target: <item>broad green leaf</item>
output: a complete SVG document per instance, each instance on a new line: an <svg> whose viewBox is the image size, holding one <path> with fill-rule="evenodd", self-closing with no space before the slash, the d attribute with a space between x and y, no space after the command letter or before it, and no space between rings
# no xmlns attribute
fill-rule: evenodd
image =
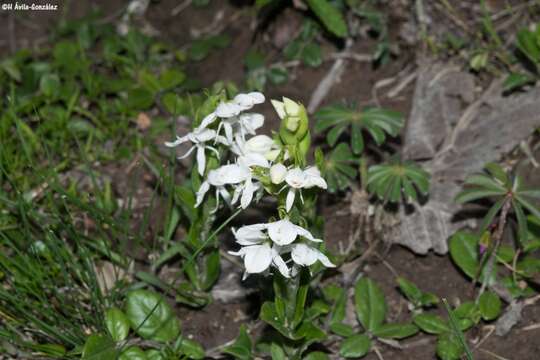
<svg viewBox="0 0 540 360"><path fill-rule="evenodd" d="M272 360L287 360L287 357L284 350L278 345L276 343L272 343L271 346L271 354Z"/></svg>
<svg viewBox="0 0 540 360"><path fill-rule="evenodd" d="M129 333L130 325L129 321L125 314L119 309L114 307L106 311L105 316L105 322L108 330L113 340L117 341L121 341L125 339Z"/></svg>
<svg viewBox="0 0 540 360"><path fill-rule="evenodd" d="M441 360L458 360L464 352L463 346L461 344L458 338L450 333L442 334L438 339L436 347L436 352Z"/></svg>
<svg viewBox="0 0 540 360"><path fill-rule="evenodd" d="M142 87L138 87L128 91L127 105L130 109L137 110L145 110L151 107L154 101L154 96L152 92Z"/></svg>
<svg viewBox="0 0 540 360"><path fill-rule="evenodd" d="M371 347L371 341L368 336L361 334L363 335L355 335L348 338L343 341L340 348L340 355L346 358L360 358L366 355L369 351Z"/></svg>
<svg viewBox="0 0 540 360"><path fill-rule="evenodd" d="M84 345L82 352L81 358L87 360L117 360L118 355L118 351L115 343L111 338L98 334L91 334L87 339Z"/></svg>
<svg viewBox="0 0 540 360"><path fill-rule="evenodd" d="M337 323L331 323L330 326L330 330L334 333L340 336L344 337L348 337L354 335L354 329L349 325L343 323L339 323L335 322Z"/></svg>
<svg viewBox="0 0 540 360"><path fill-rule="evenodd" d="M145 352L138 347L134 346L131 346L122 352L118 359L119 360L148 360L148 358Z"/></svg>
<svg viewBox="0 0 540 360"><path fill-rule="evenodd" d="M479 265L478 254L478 237L469 233L461 232L457 232L449 239L449 249L451 257L454 262L465 274L471 278L475 277Z"/></svg>
<svg viewBox="0 0 540 360"><path fill-rule="evenodd" d="M480 296L478 304L483 319L488 321L496 319L499 315L501 311L501 306L502 306L500 298L494 293L490 291L486 291Z"/></svg>
<svg viewBox="0 0 540 360"><path fill-rule="evenodd" d="M313 351L315 352L310 352L308 355L303 358L303 360L328 360L330 359L328 355L325 353L318 351Z"/></svg>
<svg viewBox="0 0 540 360"><path fill-rule="evenodd" d="M245 325L241 325L239 334L235 341L232 345L226 347L223 351L225 353L233 356L237 359L244 360L248 360L252 359L252 342L247 332Z"/></svg>
<svg viewBox="0 0 540 360"><path fill-rule="evenodd" d="M386 314L387 307L385 298L383 293L376 283L369 279L364 277L357 282L355 288L355 305L358 319L365 329L371 332L377 329L384 321Z"/></svg>
<svg viewBox="0 0 540 360"><path fill-rule="evenodd" d="M147 357L147 360L165 360L165 358L160 351L153 349L149 350L148 349L145 353Z"/></svg>
<svg viewBox="0 0 540 360"><path fill-rule="evenodd" d="M204 359L205 357L205 352L201 345L195 341L189 339L183 338L180 343L179 350L190 359L196 359L194 360Z"/></svg>
<svg viewBox="0 0 540 360"><path fill-rule="evenodd" d="M413 320L416 325L423 331L430 334L441 334L450 331L450 329L447 324L443 319L436 315L432 314L422 313L414 316Z"/></svg>
<svg viewBox="0 0 540 360"><path fill-rule="evenodd" d="M383 324L376 328L373 332L373 336L384 338L401 339L412 336L418 332L418 327L413 324L407 323L400 324L398 323L386 323L388 324Z"/></svg>
<svg viewBox="0 0 540 360"><path fill-rule="evenodd" d="M397 281L400 289L407 298L410 301L414 304L419 303L422 296L422 293L420 289L413 283L409 281L402 277L399 277L396 279Z"/></svg>
<svg viewBox="0 0 540 360"><path fill-rule="evenodd" d="M133 330L143 338L163 342L174 340L180 333L179 321L166 301L162 296L154 292L146 290L135 290L127 294L126 314L131 323Z"/></svg>
<svg viewBox="0 0 540 360"><path fill-rule="evenodd" d="M306 0L306 2L310 8L321 21L330 32L339 37L346 37L348 32L346 23L341 12L331 5L328 0Z"/></svg>

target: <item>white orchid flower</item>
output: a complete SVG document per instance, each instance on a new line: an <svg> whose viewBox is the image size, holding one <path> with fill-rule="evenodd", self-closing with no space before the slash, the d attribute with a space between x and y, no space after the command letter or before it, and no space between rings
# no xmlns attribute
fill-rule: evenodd
<svg viewBox="0 0 540 360"><path fill-rule="evenodd" d="M273 242L278 245L283 246L288 245L292 243L296 240L299 235L313 242L322 242L322 240L314 238L312 234L307 230L299 226L294 224L288 220L285 219L267 224L268 235Z"/></svg>
<svg viewBox="0 0 540 360"><path fill-rule="evenodd" d="M327 256L317 249L308 245L303 243L297 244L292 244L291 257L295 264L302 266L309 266L313 265L316 261L320 261L324 266L329 267L335 267L335 265L329 260Z"/></svg>
<svg viewBox="0 0 540 360"><path fill-rule="evenodd" d="M268 235L263 232L267 228L267 224L255 224L244 226L233 232L237 243L243 247L237 252L228 251L231 255L240 256L244 258L245 273L244 278L249 274L265 272L271 266L276 267L284 277L290 277L290 271L280 254L282 249L281 247L275 244L271 245L268 240Z"/></svg>
<svg viewBox="0 0 540 360"><path fill-rule="evenodd" d="M258 92L249 92L251 93L244 94L240 94L236 95L232 102L242 108L242 111L251 109L253 106L259 104L264 103L265 99L264 95L262 93Z"/></svg>
<svg viewBox="0 0 540 360"><path fill-rule="evenodd" d="M240 205L243 209L247 208L253 199L253 194L261 188L260 183L253 183L253 179L251 173L251 167L256 166L267 168L269 167L268 161L261 154L253 153L254 152L238 157L237 164L247 175L243 181L243 183L237 186L234 193L231 204L235 204L240 197Z"/></svg>
<svg viewBox="0 0 540 360"><path fill-rule="evenodd" d="M294 168L288 171L285 177L286 182L290 188L287 195L286 200L286 212L290 211L294 202L297 190L299 191L304 188L308 189L316 186L326 190L327 186L326 181L322 178L320 172L316 167L312 166L307 168L303 170L299 168ZM301 191L300 193L301 198L303 201Z"/></svg>
<svg viewBox="0 0 540 360"><path fill-rule="evenodd" d="M211 170L208 174L207 179L202 183L196 195L196 202L195 207L198 207L202 202L206 194L209 190L211 185L215 187L217 204L216 205L216 211L219 206L219 199L220 195L224 199L226 203L231 203L231 197L229 193L226 189L226 185L234 185L242 182L251 177L250 170L235 164L230 164L219 167L221 168Z"/></svg>
<svg viewBox="0 0 540 360"><path fill-rule="evenodd" d="M253 92L245 94L238 94L232 101L222 102L218 105L215 111L205 117L199 126L199 128L203 129L214 123L217 118L223 119L218 128L218 135L222 126L224 127L228 140L232 143L232 125L239 123L241 131L244 133L254 134L254 130L261 127L264 122L264 117L260 114L246 114L240 115L241 112L250 109L255 105L265 102L265 98L263 94L259 92Z"/></svg>
<svg viewBox="0 0 540 360"><path fill-rule="evenodd" d="M197 160L198 171L200 175L204 174L206 163L205 149L208 149L212 151L219 157L219 152L213 147L205 143L213 140L223 144L228 145L227 140L221 136L218 135L215 130L201 128L197 128L183 137L178 137L174 142L165 142L166 147L175 147L185 142L190 141L193 145L185 154L179 157L179 159L187 158L196 148L197 150L196 158Z"/></svg>
<svg viewBox="0 0 540 360"><path fill-rule="evenodd" d="M279 247L274 245L272 247L268 242L256 245L244 246L238 252L229 251L229 254L242 257L244 259L245 273L242 279L244 279L250 274L262 273L272 266L276 267L284 277L289 278L290 276L290 271L280 254Z"/></svg>

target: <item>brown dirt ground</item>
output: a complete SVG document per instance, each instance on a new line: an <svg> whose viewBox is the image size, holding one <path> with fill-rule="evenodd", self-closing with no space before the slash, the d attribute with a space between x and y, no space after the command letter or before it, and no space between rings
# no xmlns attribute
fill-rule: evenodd
<svg viewBox="0 0 540 360"><path fill-rule="evenodd" d="M377 282L385 292L390 309L389 313L399 320L408 318L406 304L396 288L395 277L390 269L416 283L425 291L430 291L455 303L466 300L470 284L454 266L448 257L435 255L417 256L400 247L393 247L383 252L386 264L376 260L370 261L364 268L365 274ZM185 334L200 342L208 349L232 340L237 335L240 324L257 315L248 302L224 305L215 302L201 311L195 311L182 307L177 308ZM247 13L224 29L233 39L232 46L213 54L203 61L189 67L192 76L201 80L205 86L219 80L230 80L240 83L244 75L243 62L244 56L254 40L270 51L270 57L276 57L278 51L260 43L261 37L254 37L251 29L252 17ZM210 7L200 9L189 7L177 16L172 16L171 11L179 2L172 0L163 0L151 3L145 18L159 32L161 38L180 48L188 44L191 29L200 29L209 25L217 11L223 10L226 19L244 8L224 1L213 1ZM414 61L413 51L403 51L402 55L387 65L377 69L366 63L348 62L347 73L324 101L323 105L343 100L367 103L372 101L371 87L379 80L394 76L408 64ZM525 308L522 321L503 339L492 334L480 347L506 359L517 360L532 360L540 358L540 328L533 330L522 330L528 325L540 323L540 305ZM282 87L268 87L267 97L286 96L306 102L331 65L329 61L317 69L301 67L294 70L295 79ZM15 46L22 47L40 42L43 35L58 18L59 14L29 14L15 14ZM349 206L341 199L331 199L334 204L323 210L327 224L325 234L326 239L342 239L348 236L351 217L338 215L336 210ZM430 344L413 348L404 353L382 345L382 356L387 360L435 360L434 349L435 338ZM104 9L105 14L112 14L124 4L121 0L79 2L69 10L69 17L81 16L94 6ZM409 112L413 86L409 85L399 96L391 101L379 95L382 105L401 111L405 114ZM8 34L9 26L8 13L0 11L0 34ZM370 53L374 43L367 41L354 46L353 51L360 53ZM484 324L466 335L472 340L478 340L487 332ZM0 36L0 54L9 53L10 36ZM143 204L148 204L148 193L153 188L146 182L140 182L144 188L140 189ZM479 360L492 360L493 356L477 350L474 357ZM157 225L150 231L149 238L161 230L161 226ZM262 112L271 115L271 107L267 103L263 108ZM422 334L403 342L412 342L427 335ZM372 360L378 359L373 353L365 359ZM117 186L117 193L122 193L121 186ZM121 170L125 165L118 165L116 170ZM324 49L332 51L328 45Z"/></svg>

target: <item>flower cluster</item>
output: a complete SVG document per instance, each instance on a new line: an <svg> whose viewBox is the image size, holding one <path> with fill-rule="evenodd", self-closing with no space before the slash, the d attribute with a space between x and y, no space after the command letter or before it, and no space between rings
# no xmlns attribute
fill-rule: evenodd
<svg viewBox="0 0 540 360"><path fill-rule="evenodd" d="M272 104L282 121L279 133L274 138L264 135L257 135L255 131L264 125L264 116L258 113L244 112L265 101L264 95L258 92L237 95L230 101L220 103L213 112L206 116L193 131L165 145L173 147L188 141L192 143L192 147L181 158L188 157L196 148L197 171L204 179L196 194L196 207L201 205L207 193L213 188L215 193L217 211L220 199L230 206L238 204L243 209L247 208L253 200L260 198L265 190L278 198L281 192L287 190L283 205L286 215L290 212L297 198L303 203L302 189L318 187L326 190L327 184L315 166L303 166L306 153L310 143L306 111L302 105L286 98L282 102L272 100ZM264 272L272 266L276 267L283 276L288 277L295 276L299 266L309 266L318 261L329 268L334 266L325 255L311 244L322 241L314 238L308 230L292 223L287 215L281 220L269 223L244 226L234 232L237 243L243 248L231 254L243 257L247 274ZM206 169L207 163L206 159L207 151L213 152L220 161L225 152L233 155L234 160L214 169ZM287 262L293 262L289 269ZM286 253L288 260L282 258Z"/></svg>
<svg viewBox="0 0 540 360"><path fill-rule="evenodd" d="M245 275L264 272L271 266L276 267L283 276L288 278L297 274L298 270L298 266L309 266L314 264L318 259L325 267L335 267L328 258L314 246L310 245L310 242L315 243L322 242L322 240L314 238L312 234L307 230L299 226L292 223L286 219L264 224L256 224L244 226L233 232L237 243L243 247L238 252L229 252L230 254L240 256L244 258L245 269ZM281 256L286 253L290 253L290 257L293 263L291 270ZM308 242L301 242L300 238L306 239Z"/></svg>

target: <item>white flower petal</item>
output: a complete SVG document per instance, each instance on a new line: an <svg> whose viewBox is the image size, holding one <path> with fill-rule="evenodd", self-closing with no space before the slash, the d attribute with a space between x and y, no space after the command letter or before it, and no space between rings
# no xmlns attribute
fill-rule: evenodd
<svg viewBox="0 0 540 360"><path fill-rule="evenodd" d="M289 278L290 276L290 271L282 257L279 254L274 248L272 248L273 252L273 258L272 260L273 264L279 271L284 277Z"/></svg>
<svg viewBox="0 0 540 360"><path fill-rule="evenodd" d="M197 152L196 156L197 160L198 171L201 176L205 175L204 174L206 162L205 154L205 150L204 146L197 145Z"/></svg>
<svg viewBox="0 0 540 360"><path fill-rule="evenodd" d="M252 166L258 166L262 167L267 168L269 167L269 163L263 155L255 153L250 153L243 156L240 156L237 160L237 161L240 166L248 168Z"/></svg>
<svg viewBox="0 0 540 360"><path fill-rule="evenodd" d="M164 142L165 146L170 147L175 147L189 140L187 136L181 137L179 137L177 136L176 140L172 142Z"/></svg>
<svg viewBox="0 0 540 360"><path fill-rule="evenodd" d="M218 105L218 106L215 111L215 113L218 117L223 118L229 118L237 115L242 111L242 107L241 107L237 104L233 102L223 102Z"/></svg>
<svg viewBox="0 0 540 360"><path fill-rule="evenodd" d="M331 267L329 268L336 267L328 258L328 257L321 252L319 250L318 256L318 260L326 267Z"/></svg>
<svg viewBox="0 0 540 360"><path fill-rule="evenodd" d="M210 184L206 181L204 181L199 188L196 194L196 202L195 207L198 207L202 202L206 193L207 193L210 187Z"/></svg>
<svg viewBox="0 0 540 360"><path fill-rule="evenodd" d="M215 121L217 117L215 113L216 112L213 112L205 117L202 121L201 123L198 127L198 129L204 129L206 128Z"/></svg>
<svg viewBox="0 0 540 360"><path fill-rule="evenodd" d="M291 256L294 262L299 265L305 266L309 266L314 264L318 259L318 251L304 244L297 244L292 248Z"/></svg>
<svg viewBox="0 0 540 360"><path fill-rule="evenodd" d="M244 265L247 273L260 273L266 270L271 265L272 261L272 250L268 244L264 244L262 245L256 245L245 247Z"/></svg>
<svg viewBox="0 0 540 360"><path fill-rule="evenodd" d="M273 148L274 143L273 139L268 136L264 135L258 135L253 137L246 141L245 146L245 150L248 152L252 152L264 155Z"/></svg>
<svg viewBox="0 0 540 360"><path fill-rule="evenodd" d="M228 143L232 143L233 141L233 131L231 123L225 122L223 124L225 131L226 138Z"/></svg>
<svg viewBox="0 0 540 360"><path fill-rule="evenodd" d="M321 241L323 240L314 238L312 234L307 230L297 225L294 225L296 229L297 234L313 242L323 242Z"/></svg>
<svg viewBox="0 0 540 360"><path fill-rule="evenodd" d="M253 198L253 194L256 189L253 185L250 178L245 183L240 202L242 208L245 209L248 207L251 202Z"/></svg>
<svg viewBox="0 0 540 360"><path fill-rule="evenodd" d="M255 130L256 130L263 126L264 122L264 117L262 114L256 113L246 113L248 114L244 114L240 115L240 122L247 132L253 135L255 134Z"/></svg>
<svg viewBox="0 0 540 360"><path fill-rule="evenodd" d="M287 195L286 200L286 210L288 213L291 209L294 203L295 197L295 193L296 193L294 188L290 188Z"/></svg>
<svg viewBox="0 0 540 360"><path fill-rule="evenodd" d="M247 225L240 228L236 230L232 230L234 235L237 243L241 245L250 245L257 244L268 238L268 237L264 232L268 224L253 224L251 225Z"/></svg>
<svg viewBox="0 0 540 360"><path fill-rule="evenodd" d="M291 244L295 240L297 236L297 232L294 224L287 220L281 220L268 224L268 234L271 240L276 244L281 246Z"/></svg>
<svg viewBox="0 0 540 360"><path fill-rule="evenodd" d="M188 157L193 151L196 147L197 146L192 146L185 154L177 158L179 159L183 159Z"/></svg>
<svg viewBox="0 0 540 360"><path fill-rule="evenodd" d="M294 188L301 188L304 186L306 179L305 173L299 168L294 168L290 170L289 170L286 175L285 180L290 187Z"/></svg>
<svg viewBox="0 0 540 360"><path fill-rule="evenodd" d="M254 103L256 104L260 104L265 102L265 95L260 92L251 92L247 94L252 98Z"/></svg>

